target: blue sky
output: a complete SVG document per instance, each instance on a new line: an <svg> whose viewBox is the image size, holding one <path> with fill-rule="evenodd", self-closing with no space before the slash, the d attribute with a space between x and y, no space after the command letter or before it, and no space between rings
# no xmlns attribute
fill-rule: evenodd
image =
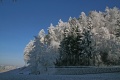
<svg viewBox="0 0 120 80"><path fill-rule="evenodd" d="M47 34L47 29L52 22L54 26L55 25L58 23L59 19L62 19L64 21L68 21L69 17L74 17L78 18L81 12L85 12L86 14L90 13L88 12L93 10L100 11L104 11L106 7L107 6L111 8L112 8L115 6L119 8L120 10L120 0L17 0L16 4L11 1L13 0L3 0L2 4L1 2L0 5L0 65L8 65L23 66L24 64L23 52L25 47L32 38L33 40L33 36L38 34L38 33L41 29L45 29L45 30Z"/></svg>

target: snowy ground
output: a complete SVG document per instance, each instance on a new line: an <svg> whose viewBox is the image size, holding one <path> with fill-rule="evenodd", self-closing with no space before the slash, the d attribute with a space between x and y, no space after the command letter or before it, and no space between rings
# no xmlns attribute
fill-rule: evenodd
<svg viewBox="0 0 120 80"><path fill-rule="evenodd" d="M13 70L8 72L0 73L0 80L120 80L120 72L108 73L103 73L95 74L91 74L77 75L34 75L30 74L32 75L21 73L20 70L21 69L15 69L17 70ZM27 73L27 71L25 72Z"/></svg>
<svg viewBox="0 0 120 80"><path fill-rule="evenodd" d="M109 73L97 74L93 74L79 75L30 75L18 74L20 75L12 74L6 74L8 73L4 74L0 74L0 80L120 80L120 72L118 73Z"/></svg>

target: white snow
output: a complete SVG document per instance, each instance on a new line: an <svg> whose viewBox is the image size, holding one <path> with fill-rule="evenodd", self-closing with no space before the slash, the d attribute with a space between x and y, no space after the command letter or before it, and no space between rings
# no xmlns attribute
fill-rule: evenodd
<svg viewBox="0 0 120 80"><path fill-rule="evenodd" d="M119 72L109 73L105 73L91 74L77 75L54 75L56 74L52 75L48 74L44 75L46 74L42 75L44 74L39 75L27 74L29 73L29 69L27 68L18 68L20 69L13 70L8 72L0 73L0 80L120 80L120 70ZM91 67L90 69L92 69Z"/></svg>
<svg viewBox="0 0 120 80"><path fill-rule="evenodd" d="M0 80L119 80L120 78L120 72L118 73L109 73L97 74L93 74L79 75L32 75L18 74L12 74L6 73L0 74Z"/></svg>

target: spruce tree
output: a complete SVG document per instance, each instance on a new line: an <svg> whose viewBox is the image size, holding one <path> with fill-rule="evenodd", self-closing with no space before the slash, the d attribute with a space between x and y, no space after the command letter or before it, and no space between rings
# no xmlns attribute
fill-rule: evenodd
<svg viewBox="0 0 120 80"><path fill-rule="evenodd" d="M56 65L59 66L74 66L85 65L86 62L84 60L85 56L84 58L84 49L85 51L84 47L85 49L84 44L84 37L83 33L81 33L78 29L78 27L75 28L73 28L71 33L70 31L70 33L71 35L66 36L66 31L65 33L65 37L60 44L60 46L59 50L60 56L58 60L57 61Z"/></svg>

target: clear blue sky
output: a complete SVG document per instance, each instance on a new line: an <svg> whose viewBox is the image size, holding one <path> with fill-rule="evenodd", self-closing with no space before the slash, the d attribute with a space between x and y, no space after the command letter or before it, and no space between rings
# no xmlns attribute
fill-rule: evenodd
<svg viewBox="0 0 120 80"><path fill-rule="evenodd" d="M33 36L38 34L38 33L41 29L45 29L46 33L47 31L47 27L49 27L50 23L54 23L52 24L55 25L57 24L59 19L61 19L64 21L68 21L69 16L78 18L80 14L82 11L86 13L86 14L90 13L88 12L94 10L100 11L104 11L106 6L112 8L115 6L119 8L120 8L120 0L17 0L16 4L11 1L13 0L3 0L3 3L0 3L0 65L15 65L20 66L24 65L23 54L24 49L25 47L32 38L33 40Z"/></svg>

